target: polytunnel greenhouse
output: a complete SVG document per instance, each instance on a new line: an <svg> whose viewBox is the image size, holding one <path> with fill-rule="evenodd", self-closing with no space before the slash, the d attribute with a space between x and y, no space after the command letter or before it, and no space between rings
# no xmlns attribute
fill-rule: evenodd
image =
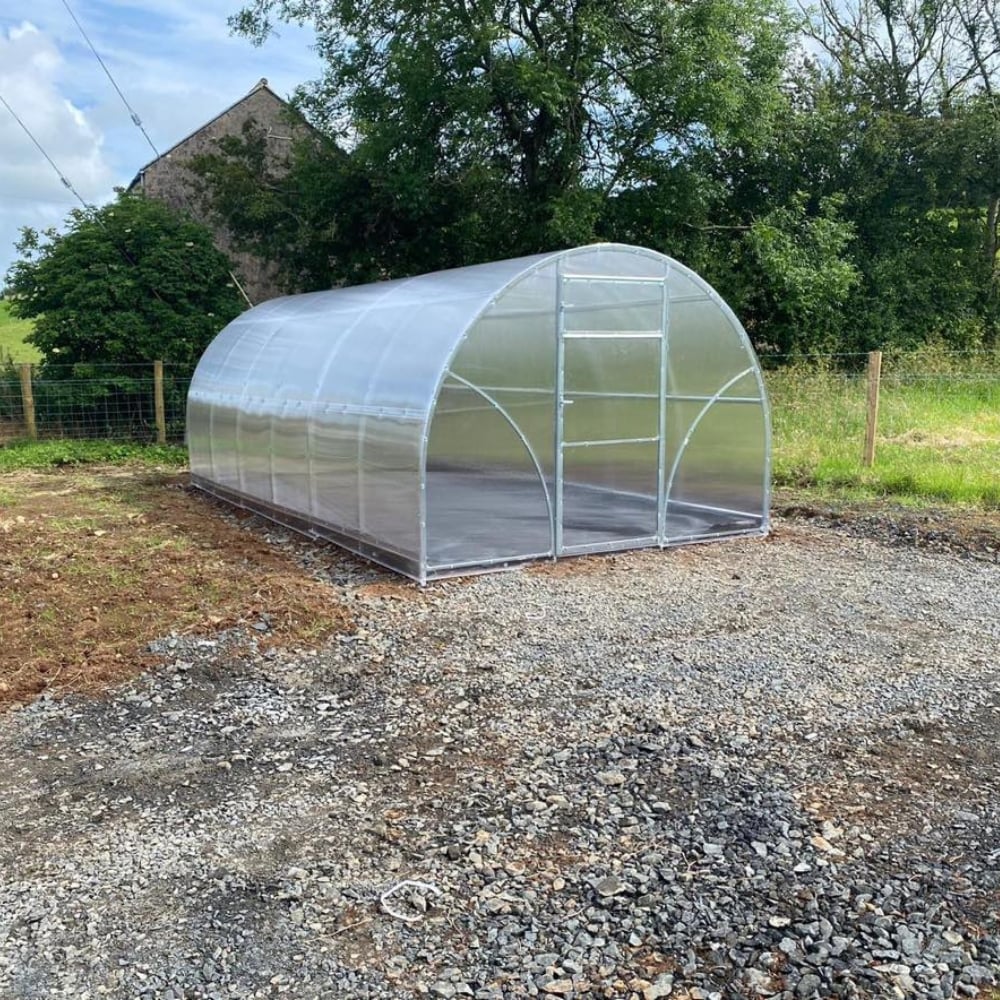
<svg viewBox="0 0 1000 1000"><path fill-rule="evenodd" d="M528 560L766 533L768 525L770 428L767 402L756 358L740 323L711 287L688 268L652 250L605 244L273 300L248 310L219 333L199 362L188 397L188 437L193 482L203 489L423 581Z"/></svg>

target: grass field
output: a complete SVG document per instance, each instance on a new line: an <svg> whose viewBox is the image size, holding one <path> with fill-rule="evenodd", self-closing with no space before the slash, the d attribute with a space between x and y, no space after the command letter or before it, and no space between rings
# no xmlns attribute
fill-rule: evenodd
<svg viewBox="0 0 1000 1000"><path fill-rule="evenodd" d="M8 354L16 362L35 362L41 359L40 353L33 347L24 343L24 339L32 330L32 322L11 317L8 302L0 299L0 361Z"/></svg>
<svg viewBox="0 0 1000 1000"><path fill-rule="evenodd" d="M772 405L774 432L774 481L776 486L813 489L834 497L861 498L890 497L905 503L953 503L1000 509L1000 371L890 376L882 383L875 466L865 470L861 462L865 430L866 392L864 378L816 370L797 369L770 373L767 379Z"/></svg>

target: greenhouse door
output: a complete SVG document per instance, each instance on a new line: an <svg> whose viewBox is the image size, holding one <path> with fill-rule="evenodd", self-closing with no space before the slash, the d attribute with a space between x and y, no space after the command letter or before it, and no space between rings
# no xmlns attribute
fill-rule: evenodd
<svg viewBox="0 0 1000 1000"><path fill-rule="evenodd" d="M666 371L666 284L664 278L560 275L557 339L555 537L556 555L657 544L663 537L664 397Z"/></svg>

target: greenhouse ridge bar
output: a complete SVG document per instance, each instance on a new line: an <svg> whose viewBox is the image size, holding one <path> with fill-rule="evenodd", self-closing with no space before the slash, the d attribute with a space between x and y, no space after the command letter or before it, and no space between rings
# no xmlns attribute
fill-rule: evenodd
<svg viewBox="0 0 1000 1000"><path fill-rule="evenodd" d="M738 320L705 281L677 262L651 250L610 243L274 300L249 310L226 327L206 350L193 377L187 405L192 480L198 487L302 531L325 538L420 581L528 560L766 533L768 528L770 429L767 401L756 357Z"/></svg>

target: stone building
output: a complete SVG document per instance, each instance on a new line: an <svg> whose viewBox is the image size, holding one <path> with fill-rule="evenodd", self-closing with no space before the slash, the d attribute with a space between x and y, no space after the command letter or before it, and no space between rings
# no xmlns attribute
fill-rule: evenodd
<svg viewBox="0 0 1000 1000"><path fill-rule="evenodd" d="M197 182L187 165L189 160L198 155L218 152L216 142L221 138L242 136L248 123L265 132L269 152L274 158L272 169L286 159L294 141L308 134L310 126L292 112L289 105L269 88L266 79L261 79L250 92L142 168L129 185L128 191L138 190L196 218L214 231L217 245L233 260L239 281L253 304L284 294L277 283L277 266L252 253L234 250L231 236L206 209L197 193Z"/></svg>

